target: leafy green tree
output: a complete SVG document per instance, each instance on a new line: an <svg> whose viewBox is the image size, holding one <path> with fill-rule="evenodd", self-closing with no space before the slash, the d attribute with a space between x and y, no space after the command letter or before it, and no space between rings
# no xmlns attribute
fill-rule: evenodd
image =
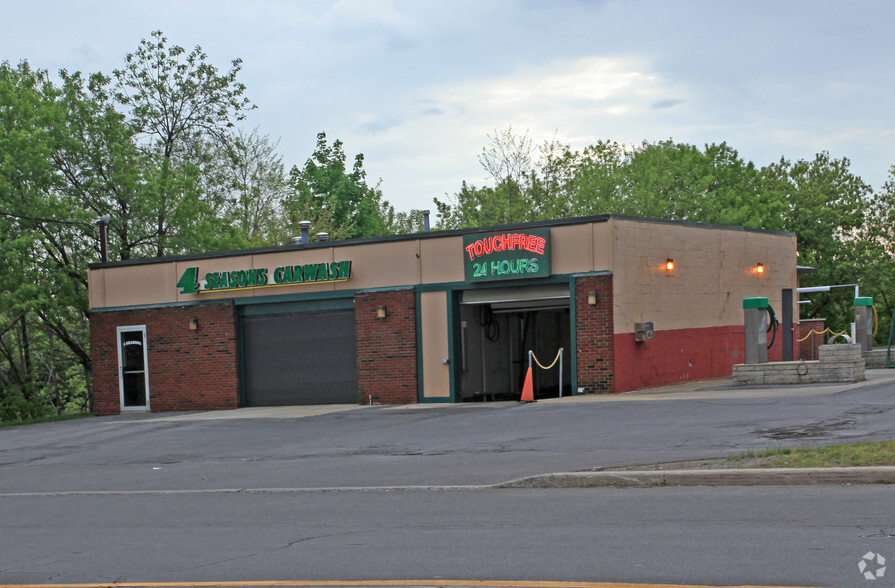
<svg viewBox="0 0 895 588"><path fill-rule="evenodd" d="M284 204L286 218L285 226L293 227L300 220L311 220L316 230L330 233L331 239L341 234L346 238L357 238L383 235L389 233L388 220L391 209L378 186L367 186L362 154L356 155L351 169L346 168L346 155L341 141L337 140L330 145L322 132L317 135L317 143L315 151L302 168L293 167L290 174L290 192ZM300 214L313 214L316 218L296 218Z"/></svg>
<svg viewBox="0 0 895 588"><path fill-rule="evenodd" d="M87 299L86 266L92 257L93 232L92 213L81 206L70 191L71 181L63 168L70 142L65 92L51 83L46 72L32 69L26 61L15 68L4 62L0 67L0 178L0 207L3 217L0 227L0 258L6 269L0 276L0 329L4 334L0 344L0 356L6 360L6 388L0 393L8 407L10 398L20 406L40 404L38 396L45 391L37 387L41 380L45 387L55 382L62 370L53 370L52 377L41 377L34 357L47 357L51 347L58 355L60 342L64 347L64 355L55 366L79 364L81 368L79 388L86 387L91 364L87 342ZM23 350L19 356L9 351L11 344Z"/></svg>
<svg viewBox="0 0 895 588"><path fill-rule="evenodd" d="M208 238L192 244L182 233L179 237L170 234L195 215L209 212L209 202L203 202L203 194L194 190L198 175L196 149L211 142L224 145L229 137L228 129L254 107L244 95L245 86L237 81L241 60L233 60L228 71L220 73L216 67L207 62L207 56L198 45L188 53L178 45L170 45L161 31L153 31L150 40L143 39L135 52L127 54L125 68L114 70L115 86L114 96L118 103L129 109L130 121L136 131L147 140L146 150L156 165L156 189L146 196L152 196L156 212L154 241L156 256L209 243ZM219 224L205 228L205 236L226 225Z"/></svg>
<svg viewBox="0 0 895 588"><path fill-rule="evenodd" d="M800 160L793 162L784 159L763 169L763 189L772 201L785 203L786 208L781 216L782 227L775 218L762 228L777 228L795 233L800 264L816 268L817 272L804 277L802 286L861 283L865 269L862 264L869 241L862 239L873 200L871 188L851 171L848 158L834 159L826 152L820 152L811 160ZM811 317L827 317L830 328L846 330L854 319L853 296L844 289L812 295L812 305L802 305L802 312Z"/></svg>
<svg viewBox="0 0 895 588"><path fill-rule="evenodd" d="M224 190L223 209L219 215L232 220L241 235L247 242L255 244L277 244L269 242L283 209L283 203L288 193L288 179L281 156L276 153L277 142L271 142L268 136L261 136L256 129L249 133L239 130L222 151L225 158L222 164L224 176Z"/></svg>

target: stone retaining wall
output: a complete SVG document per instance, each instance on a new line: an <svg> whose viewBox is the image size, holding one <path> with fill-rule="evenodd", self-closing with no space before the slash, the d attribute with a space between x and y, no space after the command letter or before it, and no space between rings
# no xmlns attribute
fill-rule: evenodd
<svg viewBox="0 0 895 588"><path fill-rule="evenodd" d="M863 354L866 364L866 368L871 369L883 369L887 368L887 358L888 348L882 348L880 349L874 349L869 351L865 351ZM893 358L895 358L895 351L893 351Z"/></svg>
<svg viewBox="0 0 895 588"><path fill-rule="evenodd" d="M850 344L820 345L819 352L819 360L807 361L773 362L754 364L738 364L733 366L733 383L739 385L773 385L827 383L851 383L865 380L865 364L860 345Z"/></svg>

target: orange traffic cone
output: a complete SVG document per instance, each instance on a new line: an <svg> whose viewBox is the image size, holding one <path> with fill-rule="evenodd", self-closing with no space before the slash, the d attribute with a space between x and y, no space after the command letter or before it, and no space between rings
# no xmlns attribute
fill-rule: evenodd
<svg viewBox="0 0 895 588"><path fill-rule="evenodd" d="M535 402L533 394L532 369L533 368L529 367L525 378L521 397L519 402Z"/></svg>

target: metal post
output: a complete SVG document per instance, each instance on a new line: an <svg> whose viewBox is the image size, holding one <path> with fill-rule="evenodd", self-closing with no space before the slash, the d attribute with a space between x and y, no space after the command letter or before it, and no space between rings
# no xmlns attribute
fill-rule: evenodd
<svg viewBox="0 0 895 588"><path fill-rule="evenodd" d="M563 348L560 348L559 353L559 398L562 398L563 394Z"/></svg>
<svg viewBox="0 0 895 588"><path fill-rule="evenodd" d="M782 292L782 346L782 361L793 361L793 294L792 289L783 289Z"/></svg>

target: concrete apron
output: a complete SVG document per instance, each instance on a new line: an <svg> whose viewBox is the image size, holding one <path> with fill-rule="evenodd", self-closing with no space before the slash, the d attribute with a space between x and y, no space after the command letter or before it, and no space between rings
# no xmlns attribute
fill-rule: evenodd
<svg viewBox="0 0 895 588"><path fill-rule="evenodd" d="M778 386L742 386L733 384L731 378L698 381L615 394L590 394L537 400L542 403L617 402L659 400L676 400L734 398L761 398L781 396L806 396L834 394L843 391L873 385L895 383L895 369L866 369L865 381L846 384L817 384ZM345 404L253 407L217 411L186 413L158 413L146 416L143 421L175 421L249 419L294 419L368 408L405 409L422 410L453 406L480 407L498 403L467 403L462 405L447 403L420 403L418 404L385 406Z"/></svg>

